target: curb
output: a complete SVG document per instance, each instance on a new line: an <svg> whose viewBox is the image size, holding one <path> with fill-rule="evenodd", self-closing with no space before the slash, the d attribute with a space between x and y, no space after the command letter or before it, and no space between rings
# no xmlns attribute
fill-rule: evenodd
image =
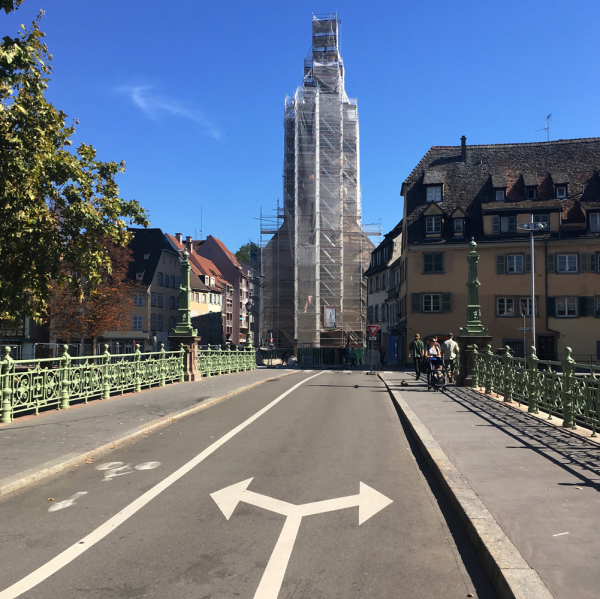
<svg viewBox="0 0 600 599"><path fill-rule="evenodd" d="M301 371L295 370L236 389L226 394L191 407L172 413L126 432L120 437L84 453L74 453L66 454L55 459L44 463L40 466L29 469L6 478L0 484L0 498L42 479L46 478L56 473L81 463L97 455L134 439L141 435L162 427L180 419L211 407L240 393L269 381L275 380Z"/></svg>
<svg viewBox="0 0 600 599"><path fill-rule="evenodd" d="M458 516L463 527L500 599L554 599L552 595L535 570L530 567L463 476L450 460L429 431L398 392L394 390L383 377L379 375L389 392L393 402L407 424L420 450Z"/></svg>

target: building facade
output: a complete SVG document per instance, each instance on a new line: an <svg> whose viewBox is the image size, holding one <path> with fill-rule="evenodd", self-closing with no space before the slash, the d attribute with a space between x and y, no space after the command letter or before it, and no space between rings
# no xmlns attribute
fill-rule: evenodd
<svg viewBox="0 0 600 599"><path fill-rule="evenodd" d="M463 136L460 146L431 148L403 184L401 194L404 200L403 251L399 266L399 301L406 305L406 312L400 311L399 321L407 329L407 343L417 331L422 336L456 334L465 323L467 302L466 292L468 243L472 237L478 243L480 295L483 323L489 330L494 350L508 344L518 356L526 355L531 344L531 319L535 317L537 355L542 359L555 359L564 356L565 347L571 347L576 360L589 362L600 359L600 138L580 139L539 143L469 146ZM531 257L529 233L520 229L518 225L532 221L545 224L545 229L535 235L534 255ZM535 306L531 305L531 268L535 275Z"/></svg>
<svg viewBox="0 0 600 599"><path fill-rule="evenodd" d="M350 340L361 345L365 335L366 291L362 274L368 266L372 244L361 230L361 207L358 110L357 101L347 96L344 83L344 64L339 52L339 37L337 13L312 16L312 46L304 65L304 81L292 97L286 98L284 114L283 221L262 252L261 338L268 339L272 332L276 347L306 347L341 348Z"/></svg>
<svg viewBox="0 0 600 599"><path fill-rule="evenodd" d="M390 294L394 289L394 274L391 265L400 259L401 251L402 220L394 229L385 235L383 240L371 253L370 266L364 274L367 284L367 323L379 325L378 339L374 343L374 348L385 350L386 363L393 364L398 364L399 347L398 342L398 330L393 330L392 321L393 311L398 302L390 300Z"/></svg>

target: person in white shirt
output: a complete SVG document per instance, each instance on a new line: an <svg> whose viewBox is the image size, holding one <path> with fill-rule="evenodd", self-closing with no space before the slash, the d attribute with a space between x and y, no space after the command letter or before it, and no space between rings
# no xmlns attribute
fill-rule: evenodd
<svg viewBox="0 0 600 599"><path fill-rule="evenodd" d="M453 340L453 335L451 332L448 339L444 341L441 347L442 354L447 371L449 371L449 382L453 382L454 377L455 363L459 353L459 347L456 341Z"/></svg>

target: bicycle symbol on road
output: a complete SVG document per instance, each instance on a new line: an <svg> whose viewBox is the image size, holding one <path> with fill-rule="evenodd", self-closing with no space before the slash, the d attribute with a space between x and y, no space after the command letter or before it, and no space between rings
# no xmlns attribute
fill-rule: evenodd
<svg viewBox="0 0 600 599"><path fill-rule="evenodd" d="M161 462L144 462L137 465L132 468L131 464L125 464L122 462L109 462L97 465L96 470L105 472L102 482L109 482L114 478L120 476L134 473L135 470L141 471L154 469L160 466Z"/></svg>

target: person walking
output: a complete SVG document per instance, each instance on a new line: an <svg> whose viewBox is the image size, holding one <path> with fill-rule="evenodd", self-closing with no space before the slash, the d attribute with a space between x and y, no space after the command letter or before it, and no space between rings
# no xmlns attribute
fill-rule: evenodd
<svg viewBox="0 0 600 599"><path fill-rule="evenodd" d="M349 346L345 346L343 352L343 364L345 370L349 367L350 351Z"/></svg>
<svg viewBox="0 0 600 599"><path fill-rule="evenodd" d="M416 379L419 380L421 372L421 362L423 357L424 349L424 345L420 338L420 334L415 334L414 340L410 343L409 348L409 352L408 357L413 359L414 367L415 371Z"/></svg>
<svg viewBox="0 0 600 599"><path fill-rule="evenodd" d="M352 348L350 351L350 367L351 369L355 369L356 367L356 353L355 348Z"/></svg>
<svg viewBox="0 0 600 599"><path fill-rule="evenodd" d="M380 369L383 370L383 366L385 361L385 357L386 353L384 349L382 348L381 347L379 351L380 357Z"/></svg>
<svg viewBox="0 0 600 599"><path fill-rule="evenodd" d="M448 339L444 341L441 347L442 353L444 360L444 365L447 371L449 371L449 382L453 382L454 378L455 364L459 354L459 344L453 339L453 335L451 332Z"/></svg>

